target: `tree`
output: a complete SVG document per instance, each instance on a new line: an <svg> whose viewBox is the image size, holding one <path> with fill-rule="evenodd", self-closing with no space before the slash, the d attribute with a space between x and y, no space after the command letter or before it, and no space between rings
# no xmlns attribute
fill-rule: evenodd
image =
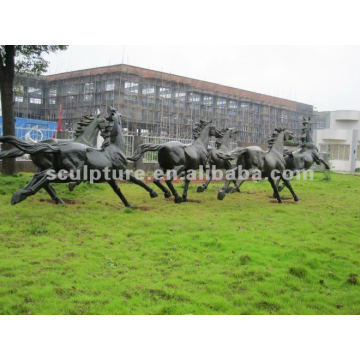
<svg viewBox="0 0 360 360"><path fill-rule="evenodd" d="M47 60L42 57L45 54L59 50L64 50L68 47L64 45L0 45L0 85L3 125L3 135L15 135L15 124L13 110L13 93L15 73L30 73L39 75L45 71L49 64ZM2 169L3 173L9 175L14 174L15 170L15 159L4 159L2 163ZM3 149L8 148L8 144L4 144Z"/></svg>

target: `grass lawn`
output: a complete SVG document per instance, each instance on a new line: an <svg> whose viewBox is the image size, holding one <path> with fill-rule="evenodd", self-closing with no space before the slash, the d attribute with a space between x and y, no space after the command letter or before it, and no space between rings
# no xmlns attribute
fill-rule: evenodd
<svg viewBox="0 0 360 360"><path fill-rule="evenodd" d="M287 190L283 190L284 204L277 204L269 197L272 192L269 184L250 182L243 185L243 193L229 195L221 202L215 197L221 184L212 184L206 193L196 194L197 184L191 184L189 191L190 202L178 205L163 198L150 199L145 191L134 185L122 184L121 189L137 210L126 209L108 185L81 185L70 194L64 184L55 186L62 198L67 199L67 205L59 206L47 201L48 195L43 191L15 206L9 204L12 193L29 181L29 175L0 178L0 314L360 314L360 176L331 174L331 180L324 180L324 173L317 173L314 181L293 181L294 188L301 200L295 204Z"/></svg>

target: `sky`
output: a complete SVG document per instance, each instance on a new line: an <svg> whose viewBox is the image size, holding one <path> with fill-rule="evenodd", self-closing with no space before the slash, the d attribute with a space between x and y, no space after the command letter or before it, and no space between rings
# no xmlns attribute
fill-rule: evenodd
<svg viewBox="0 0 360 360"><path fill-rule="evenodd" d="M98 46L79 46L71 45L66 51L48 55L50 63L48 74L124 63L225 85L289 99L313 105L319 111L347 109L360 110L360 46L177 46L142 46L138 45Z"/></svg>

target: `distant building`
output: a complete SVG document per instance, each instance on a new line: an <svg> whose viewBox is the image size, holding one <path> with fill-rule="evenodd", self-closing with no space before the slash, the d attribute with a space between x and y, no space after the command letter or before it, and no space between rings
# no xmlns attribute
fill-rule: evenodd
<svg viewBox="0 0 360 360"><path fill-rule="evenodd" d="M321 152L329 153L332 167L336 170L341 171L355 171L355 169L360 168L360 147L359 143L360 121L360 111L348 110L339 110L314 113L319 125L319 118L324 128L318 128L315 132L316 143Z"/></svg>
<svg viewBox="0 0 360 360"><path fill-rule="evenodd" d="M17 77L14 99L15 103L14 110L16 116L57 122L59 117L59 107L62 106L62 122L63 130L72 130L75 124L82 116L90 113L94 114L99 109L104 112L107 105L117 107L124 116L123 126L129 134L155 136L174 138L191 138L193 124L201 119L210 120L219 128L234 127L240 129L238 140L244 144L252 143L265 144L275 127L280 126L289 128L299 136L303 117L312 116L313 107L307 104L208 82L128 65L122 64L38 77Z"/></svg>

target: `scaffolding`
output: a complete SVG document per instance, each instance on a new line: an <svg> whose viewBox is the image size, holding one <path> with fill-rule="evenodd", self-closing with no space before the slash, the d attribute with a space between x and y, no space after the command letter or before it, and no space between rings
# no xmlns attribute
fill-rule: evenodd
<svg viewBox="0 0 360 360"><path fill-rule="evenodd" d="M123 126L125 134L160 138L191 139L193 124L201 119L210 120L219 128L233 127L240 129L237 140L240 145L255 144L265 144L275 127L285 127L300 135L302 118L312 115L313 107L309 105L193 79L123 64L112 66L76 71L37 78L34 85L29 79L23 82L20 76L17 81L22 88L23 102L15 102L17 112L27 112L25 105L40 109L37 113L45 120L58 121L59 105L62 103L63 130L71 131L82 116L106 111L106 107L110 105L118 109L123 115ZM39 100L30 101L36 95ZM29 87L33 92L33 96L29 91Z"/></svg>

